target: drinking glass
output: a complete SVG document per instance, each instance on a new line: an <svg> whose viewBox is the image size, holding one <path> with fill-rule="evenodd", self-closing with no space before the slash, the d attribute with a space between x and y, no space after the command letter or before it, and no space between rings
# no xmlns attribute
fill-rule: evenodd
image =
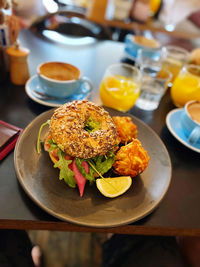
<svg viewBox="0 0 200 267"><path fill-rule="evenodd" d="M148 73L153 77L155 77L162 67L162 55L161 50L157 49L158 50L152 49L147 49L149 50L143 49L139 49L138 52L136 60L136 66L142 70L143 74L147 74Z"/></svg>
<svg viewBox="0 0 200 267"><path fill-rule="evenodd" d="M138 54L136 62L137 66L140 68L142 75L141 88L141 92L139 97L135 105L141 109L146 110L153 110L157 108L161 99L167 88L168 87L168 83L171 77L171 73L169 71L165 70L161 70L162 64L162 55L161 50L154 51L154 53L150 53L146 50L140 49L138 52Z"/></svg>
<svg viewBox="0 0 200 267"><path fill-rule="evenodd" d="M136 101L139 96L140 91L141 75L140 70L136 67L124 63L120 63L109 66L106 70L100 85L100 96L102 101L105 106L113 108L117 110L125 112L132 108Z"/></svg>
<svg viewBox="0 0 200 267"><path fill-rule="evenodd" d="M174 104L178 107L183 107L186 103L187 102L191 100L196 100L200 101L200 66L189 64L184 66L174 81L170 91L171 95L171 98Z"/></svg>
<svg viewBox="0 0 200 267"><path fill-rule="evenodd" d="M186 50L177 46L166 46L162 48L162 68L165 69L169 70L172 74L171 82L172 84L174 80L178 74L185 63L187 63L189 56L189 52Z"/></svg>
<svg viewBox="0 0 200 267"><path fill-rule="evenodd" d="M143 69L142 72L143 77L142 79L141 88L141 92L139 97L135 105L141 109L151 111L149 110L154 110L158 108L160 101L162 97L165 93L168 87L168 85L172 76L172 74L167 70L162 69L154 75L153 76L149 74L149 70L147 69Z"/></svg>

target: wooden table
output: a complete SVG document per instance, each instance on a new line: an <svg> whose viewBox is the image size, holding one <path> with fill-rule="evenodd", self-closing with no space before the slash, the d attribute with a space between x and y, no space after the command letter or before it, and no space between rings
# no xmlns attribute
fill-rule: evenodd
<svg viewBox="0 0 200 267"><path fill-rule="evenodd" d="M25 193L19 184L15 173L13 161L13 151L0 162L0 228L17 229L38 229L72 231L99 232L105 232L156 235L200 235L200 212L199 208L200 198L200 154L188 149L180 143L171 135L166 126L165 119L168 112L174 108L170 98L169 93L167 93L162 100L158 109L152 112L147 112L140 110L135 107L130 112L148 124L160 137L166 146L170 155L173 167L171 184L166 196L155 211L143 219L133 224L119 227L102 229L83 227L60 221L49 215L37 206L30 199ZM98 87L106 67L112 63L119 62L123 54L124 44L110 41L102 41L89 45L72 47L72 46L61 45L45 40L36 36L30 31L22 31L20 37L21 44L30 49L29 64L31 75L36 74L36 66L43 61L60 60L68 62L78 66L82 70L83 74L89 77L93 82L96 88L93 95L93 100L99 104ZM1 84L0 88L1 92L0 105L0 119L19 127L24 128L39 114L50 108L41 105L30 100L26 94L23 86L14 86L8 80L5 84Z"/></svg>

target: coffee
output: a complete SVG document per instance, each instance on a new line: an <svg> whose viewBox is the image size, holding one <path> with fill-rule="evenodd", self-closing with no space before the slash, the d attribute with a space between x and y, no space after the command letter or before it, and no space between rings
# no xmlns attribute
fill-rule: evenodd
<svg viewBox="0 0 200 267"><path fill-rule="evenodd" d="M160 45L158 41L154 39L150 39L143 36L137 35L135 35L134 38L134 42L140 45L151 48L158 48Z"/></svg>
<svg viewBox="0 0 200 267"><path fill-rule="evenodd" d="M66 63L60 62L49 62L42 64L39 69L39 74L51 79L59 81L68 81L77 80L79 79L81 74L79 69L72 65Z"/></svg>
<svg viewBox="0 0 200 267"><path fill-rule="evenodd" d="M190 104L189 104L187 108L188 113L193 120L198 123L200 123L200 102L194 102Z"/></svg>

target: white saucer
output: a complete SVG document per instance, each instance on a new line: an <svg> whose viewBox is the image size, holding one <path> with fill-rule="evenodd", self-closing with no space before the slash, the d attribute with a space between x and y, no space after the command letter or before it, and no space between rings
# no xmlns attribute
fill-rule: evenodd
<svg viewBox="0 0 200 267"><path fill-rule="evenodd" d="M44 99L39 95L38 93L40 93L45 95L45 94L41 86L37 75L34 75L26 82L25 89L26 94L33 100L38 103L47 106L54 107L58 107L62 105L67 102L70 102L74 100L85 100L89 98L91 93L91 89L87 88L86 87L84 82L81 86L81 94L74 94L71 96L67 98L46 99ZM37 93L35 93L34 91L39 92Z"/></svg>
<svg viewBox="0 0 200 267"><path fill-rule="evenodd" d="M182 129L180 121L180 116L183 110L182 108L177 108L179 109L175 109L169 112L166 117L166 124L169 130L174 137L184 145L192 150L196 151L196 152L200 153L200 144L190 144L187 139Z"/></svg>

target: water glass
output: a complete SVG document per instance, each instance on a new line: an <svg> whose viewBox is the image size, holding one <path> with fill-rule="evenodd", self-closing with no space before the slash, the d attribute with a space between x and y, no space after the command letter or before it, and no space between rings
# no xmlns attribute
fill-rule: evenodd
<svg viewBox="0 0 200 267"><path fill-rule="evenodd" d="M162 66L162 52L161 50L153 51L153 53L149 53L148 51L141 49L138 52L138 54L136 62L137 65L140 69L142 74L141 91L140 95L135 105L140 108L146 110L153 110L157 108L159 104L161 98L165 92L168 85L168 82L171 77L171 75L169 71L165 70L161 70Z"/></svg>
<svg viewBox="0 0 200 267"><path fill-rule="evenodd" d="M154 75L150 75L148 69L143 69L142 72L143 75L141 87L141 92L139 97L135 105L141 109L151 111L149 110L154 110L158 108L160 101L162 97L165 93L168 87L169 82L172 76L172 75L168 70L164 70L162 69Z"/></svg>
<svg viewBox="0 0 200 267"><path fill-rule="evenodd" d="M138 52L136 60L136 66L138 66L143 73L143 75L148 74L151 76L155 77L162 67L162 55L161 50L151 50L139 49Z"/></svg>

